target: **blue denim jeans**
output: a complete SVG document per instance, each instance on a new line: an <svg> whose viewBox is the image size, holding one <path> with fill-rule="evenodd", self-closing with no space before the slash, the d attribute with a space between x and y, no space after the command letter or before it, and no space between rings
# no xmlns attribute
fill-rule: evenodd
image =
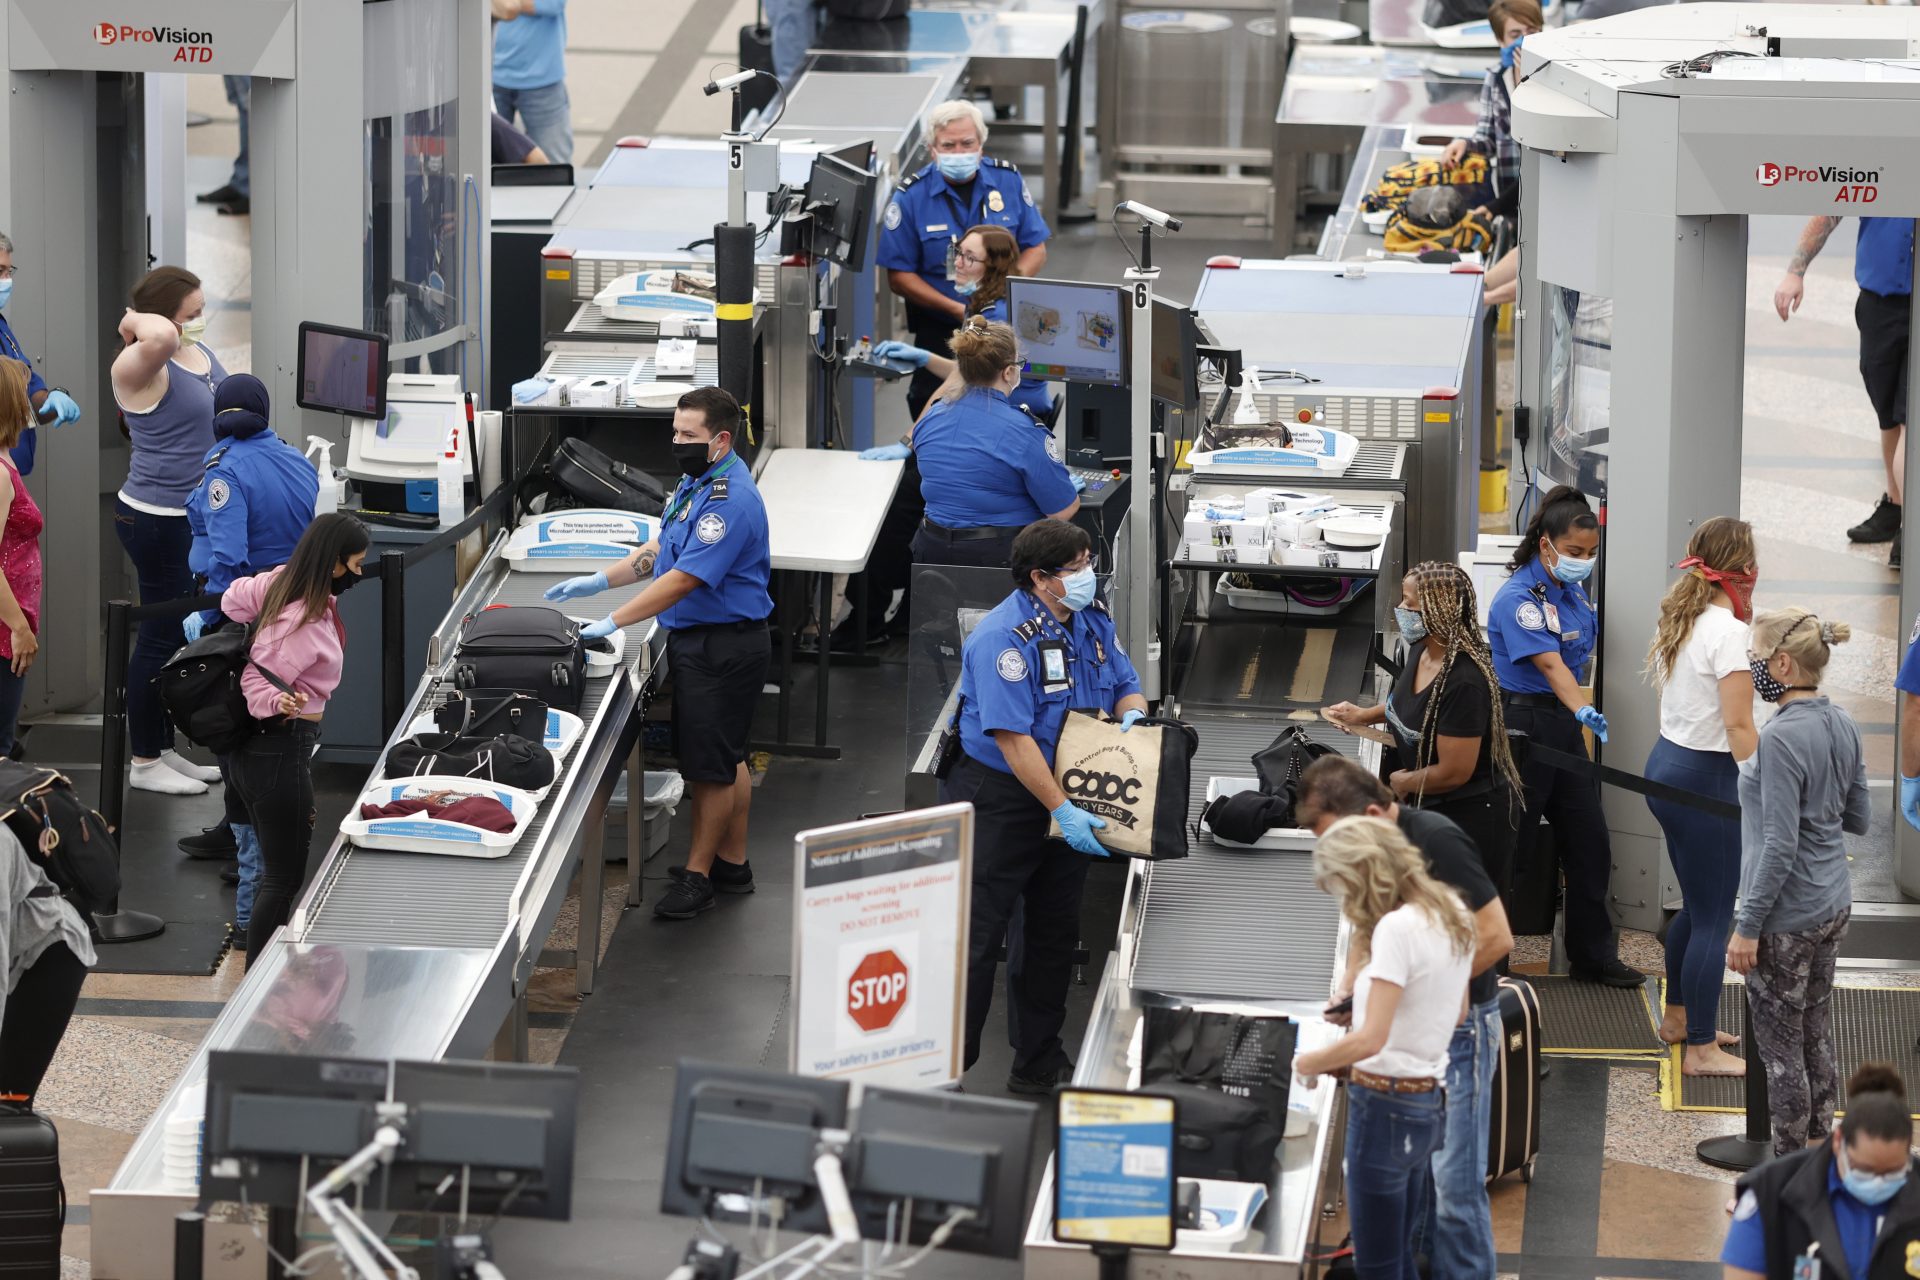
<svg viewBox="0 0 1920 1280"><path fill-rule="evenodd" d="M1681 910L1671 919L1665 941L1668 1006L1684 1006L1689 1046L1715 1044L1727 944L1731 932L1741 871L1741 826L1739 820L1706 814L1669 801L1650 797L1647 805L1660 825L1683 898ZM1738 804L1738 771L1732 753L1691 750L1659 737L1649 757L1644 776L1698 795Z"/></svg>
<svg viewBox="0 0 1920 1280"><path fill-rule="evenodd" d="M1444 1135L1447 1109L1444 1090L1415 1094L1389 1094L1349 1084L1345 1158L1349 1219L1354 1248L1354 1268L1359 1280L1419 1280L1411 1236L1424 1215L1430 1162Z"/></svg>
<svg viewBox="0 0 1920 1280"><path fill-rule="evenodd" d="M1501 1045L1503 1024L1497 999L1473 1006L1452 1036L1446 1081L1447 1111L1443 1144L1430 1161L1430 1189L1425 1216L1415 1233L1415 1251L1427 1257L1434 1280L1493 1280L1497 1267L1487 1186L1492 1085Z"/></svg>
<svg viewBox="0 0 1920 1280"><path fill-rule="evenodd" d="M764 9L771 36L771 48L775 75L787 89L791 89L803 65L817 27L819 11L813 0L767 0Z"/></svg>
<svg viewBox="0 0 1920 1280"><path fill-rule="evenodd" d="M244 197L250 197L250 116L251 80L250 76L224 75L223 86L228 102L234 106L238 120L238 152L231 171L230 184Z"/></svg>
<svg viewBox="0 0 1920 1280"><path fill-rule="evenodd" d="M518 112L519 124L553 163L571 163L574 146L570 117L570 101L565 82L529 89L509 89L496 85L493 89L495 109L512 124Z"/></svg>
<svg viewBox="0 0 1920 1280"><path fill-rule="evenodd" d="M251 824L235 823L230 825L236 841L238 867L240 878L236 886L234 925L241 934L246 934L251 922L253 905L258 889L263 866L258 838Z"/></svg>

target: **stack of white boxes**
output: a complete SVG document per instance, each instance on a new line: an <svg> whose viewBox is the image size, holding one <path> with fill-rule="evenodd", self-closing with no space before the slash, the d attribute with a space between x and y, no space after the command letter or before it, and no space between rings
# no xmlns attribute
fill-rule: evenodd
<svg viewBox="0 0 1920 1280"><path fill-rule="evenodd" d="M1338 569L1368 569L1374 566L1375 550L1335 548L1322 541L1321 523L1328 518L1358 514L1326 495L1271 488L1249 490L1243 497L1215 497L1196 504L1186 516L1183 531L1187 558L1196 562Z"/></svg>

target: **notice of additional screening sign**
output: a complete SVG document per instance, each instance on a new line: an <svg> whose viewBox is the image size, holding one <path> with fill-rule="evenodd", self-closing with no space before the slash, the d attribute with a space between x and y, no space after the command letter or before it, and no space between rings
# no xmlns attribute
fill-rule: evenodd
<svg viewBox="0 0 1920 1280"><path fill-rule="evenodd" d="M1171 1098L1119 1092L1064 1090L1057 1097L1054 1237L1060 1241L1093 1245L1107 1244L1149 1249L1172 1249L1174 1242L1174 1149L1177 1107Z"/></svg>
<svg viewBox="0 0 1920 1280"><path fill-rule="evenodd" d="M898 1087L933 1087L957 1081L961 1076L973 810L962 803L802 832L796 836L796 893L793 932L794 1018L790 1067L795 1073Z"/></svg>

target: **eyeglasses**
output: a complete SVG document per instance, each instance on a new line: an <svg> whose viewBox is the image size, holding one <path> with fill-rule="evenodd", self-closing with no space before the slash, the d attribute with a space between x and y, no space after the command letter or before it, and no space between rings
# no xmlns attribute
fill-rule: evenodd
<svg viewBox="0 0 1920 1280"><path fill-rule="evenodd" d="M981 149L981 140L977 136L964 138L935 141L930 144L930 151L939 154L953 154L977 151Z"/></svg>
<svg viewBox="0 0 1920 1280"><path fill-rule="evenodd" d="M1086 570L1098 571L1099 565L1099 557L1097 552L1089 553L1084 563L1060 567L1052 571L1052 576L1059 577L1068 576Z"/></svg>
<svg viewBox="0 0 1920 1280"><path fill-rule="evenodd" d="M0 267L0 280L11 280L15 278L18 273L18 268L13 266Z"/></svg>
<svg viewBox="0 0 1920 1280"><path fill-rule="evenodd" d="M971 266L985 266L988 259L963 251L958 251L955 255L955 263L964 263Z"/></svg>

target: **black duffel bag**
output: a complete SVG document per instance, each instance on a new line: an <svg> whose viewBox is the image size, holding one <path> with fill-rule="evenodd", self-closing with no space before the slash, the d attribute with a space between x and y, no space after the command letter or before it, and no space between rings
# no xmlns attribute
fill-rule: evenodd
<svg viewBox="0 0 1920 1280"><path fill-rule="evenodd" d="M665 489L652 475L638 468L614 460L598 449L576 438L568 438L556 446L551 465L552 478L561 489L586 506L631 511L657 516L663 511L666 497Z"/></svg>
<svg viewBox="0 0 1920 1280"><path fill-rule="evenodd" d="M521 689L554 707L575 712L581 704L586 684L585 649L578 624L558 610L542 606L491 606L465 620L455 658L454 685L461 689Z"/></svg>
<svg viewBox="0 0 1920 1280"><path fill-rule="evenodd" d="M511 734L544 745L550 708L543 700L521 690L489 688L454 690L434 714L436 727L443 733L456 736L488 738Z"/></svg>
<svg viewBox="0 0 1920 1280"><path fill-rule="evenodd" d="M389 751L386 769L389 778L425 775L472 777L523 790L538 791L551 785L556 774L553 754L539 742L508 734L485 738L439 733L420 733L396 745Z"/></svg>

